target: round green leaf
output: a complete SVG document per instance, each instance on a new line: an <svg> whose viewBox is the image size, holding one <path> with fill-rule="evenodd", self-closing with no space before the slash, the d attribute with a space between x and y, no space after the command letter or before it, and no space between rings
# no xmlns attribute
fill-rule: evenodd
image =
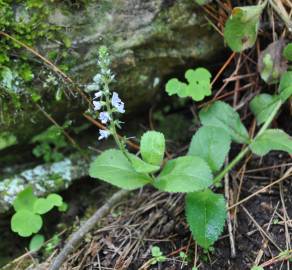
<svg viewBox="0 0 292 270"><path fill-rule="evenodd" d="M230 149L231 140L230 136L224 129L217 127L203 126L196 132L192 139L188 153L188 155L200 157L206 161L213 172L217 171L221 168L228 153Z"/></svg>
<svg viewBox="0 0 292 270"><path fill-rule="evenodd" d="M28 237L35 233L36 233L41 229L42 225L42 218L38 215L31 212L27 210L20 210L14 214L11 220L11 227L12 231L17 233L21 236L24 237Z"/></svg>
<svg viewBox="0 0 292 270"><path fill-rule="evenodd" d="M140 145L141 155L144 161L150 164L159 166L162 162L164 156L165 148L165 139L163 134L159 132L153 131L149 131L145 133L144 133L141 139Z"/></svg>
<svg viewBox="0 0 292 270"><path fill-rule="evenodd" d="M241 122L239 114L228 104L221 101L216 101L215 103L202 109L199 113L200 120L204 126L209 126L218 127L224 129L231 137L235 142L242 143L248 143L249 137L247 130Z"/></svg>
<svg viewBox="0 0 292 270"><path fill-rule="evenodd" d="M62 205L63 201L62 197L60 195L53 193L51 194L49 194L47 198L47 199L53 206L57 206L58 207Z"/></svg>
<svg viewBox="0 0 292 270"><path fill-rule="evenodd" d="M146 174L139 173L135 171L132 165L120 150L111 149L103 152L102 154L97 157L95 161L90 164L89 174L91 177L100 179L118 187L131 190L141 187L148 183L149 183L153 180Z"/></svg>
<svg viewBox="0 0 292 270"><path fill-rule="evenodd" d="M269 151L276 150L288 152L290 154L292 154L292 139L288 134L281 130L277 129L267 129L264 133L257 138L255 140L250 146L252 152L260 156L262 156L266 155Z"/></svg>
<svg viewBox="0 0 292 270"><path fill-rule="evenodd" d="M199 157L191 156L178 157L179 158L168 161L160 174L154 183L154 186L160 190L171 192L191 192L205 189L212 184L212 175L211 171L206 162Z"/></svg>
<svg viewBox="0 0 292 270"><path fill-rule="evenodd" d="M52 205L50 201L49 201L45 198L41 198L37 199L37 200L34 205L34 213L39 214L41 215L46 213L50 211L54 206L55 205Z"/></svg>
<svg viewBox="0 0 292 270"><path fill-rule="evenodd" d="M283 55L287 60L292 61L292 43L288 43L290 44L287 44L285 48L284 47Z"/></svg>
<svg viewBox="0 0 292 270"><path fill-rule="evenodd" d="M265 122L278 104L279 100L279 96L272 96L268 94L262 94L255 96L250 103L250 108L256 118L258 126L259 125Z"/></svg>
<svg viewBox="0 0 292 270"><path fill-rule="evenodd" d="M232 10L231 16L228 19L225 25L224 32L224 38L228 45L233 51L238 52L242 51L253 46L256 41L259 23L259 19L263 9L265 5L260 5L256 6L236 7Z"/></svg>
<svg viewBox="0 0 292 270"><path fill-rule="evenodd" d="M42 246L45 240L44 236L40 234L35 234L37 235L34 235L30 241L29 248L29 249L31 252L35 252L39 250Z"/></svg>
<svg viewBox="0 0 292 270"><path fill-rule="evenodd" d="M152 173L159 170L160 168L160 166L153 165L143 161L143 160L136 156L132 154L130 154L129 157L131 161L131 163L136 172L141 173Z"/></svg>
<svg viewBox="0 0 292 270"><path fill-rule="evenodd" d="M37 198L34 194L33 192L33 188L30 186L29 186L19 193L13 203L13 206L16 212L17 211L24 210L33 211L35 200L36 202Z"/></svg>
<svg viewBox="0 0 292 270"><path fill-rule="evenodd" d="M186 215L187 220L194 238L199 245L206 249L214 243L218 238L222 232L224 227L226 215L226 207L224 197L221 195L213 193L211 190L207 189L207 190L200 192L188 193L186 196L186 203L185 207Z"/></svg>

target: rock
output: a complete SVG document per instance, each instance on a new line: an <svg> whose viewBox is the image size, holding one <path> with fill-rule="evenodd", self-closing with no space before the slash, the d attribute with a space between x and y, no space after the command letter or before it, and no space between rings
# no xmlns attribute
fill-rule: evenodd
<svg viewBox="0 0 292 270"><path fill-rule="evenodd" d="M164 89L163 82L165 77L173 73L180 67L200 64L212 60L223 48L223 41L218 35L208 24L204 18L205 14L196 4L194 0L183 0L179 1L167 0L120 0L114 1L100 0L90 2L77 9L67 7L67 1L59 1L55 3L49 17L49 23L61 26L60 36L64 38L63 43L58 40L54 42L41 41L34 46L42 54L46 56L53 52L59 55L66 53L70 63L67 73L80 85L90 83L94 74L98 72L96 61L98 49L100 45L108 46L112 56L113 70L117 75L114 89L120 92L126 104L127 113L143 109L150 104L154 96L160 89ZM67 118L81 117L79 113L87 109L87 104L81 101L80 97L75 96L69 91L72 87L67 84L66 88L59 76L51 72L47 74L42 84L37 80L32 82L42 97L40 102L46 111L61 124ZM32 136L43 130L51 124L48 119L44 116L28 98L22 98L20 111L16 112L13 106L8 103L0 116L1 131L13 134L21 144L28 142ZM66 93L61 101L56 101L55 96L58 91L58 82ZM34 62L34 74L36 79L43 71L43 65ZM43 87L48 81L56 87Z"/></svg>
<svg viewBox="0 0 292 270"><path fill-rule="evenodd" d="M0 214L4 213L11 208L11 206L17 194L25 188L26 186L31 185L34 190L36 195L43 195L52 192L56 192L66 188L75 180L79 179L88 175L89 161L87 161L81 156L76 156L69 158L65 158L64 160L50 164L39 165L34 168L25 170L18 174L4 179L0 179Z"/></svg>

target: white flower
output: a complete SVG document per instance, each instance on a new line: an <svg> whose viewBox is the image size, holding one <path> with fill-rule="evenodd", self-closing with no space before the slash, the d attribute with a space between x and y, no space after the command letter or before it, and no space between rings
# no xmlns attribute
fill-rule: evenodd
<svg viewBox="0 0 292 270"><path fill-rule="evenodd" d="M99 101L93 101L94 109L96 111L100 110L102 106L101 102Z"/></svg>
<svg viewBox="0 0 292 270"><path fill-rule="evenodd" d="M93 79L93 81L97 84L99 84L101 80L102 75L98 73L98 74L95 75Z"/></svg>
<svg viewBox="0 0 292 270"><path fill-rule="evenodd" d="M107 112L101 112L99 115L99 120L104 124L106 124L110 119L109 113Z"/></svg>
<svg viewBox="0 0 292 270"><path fill-rule="evenodd" d="M100 137L99 135L98 140L100 140L108 138L111 133L109 132L111 131L105 130L100 129L99 131Z"/></svg>
<svg viewBox="0 0 292 270"><path fill-rule="evenodd" d="M102 91L99 91L94 94L94 97L95 95L94 99L98 98L102 96Z"/></svg>
<svg viewBox="0 0 292 270"><path fill-rule="evenodd" d="M124 108L124 104L121 100L116 92L113 92L111 102L112 106L116 108L116 109L119 113L123 113L125 112Z"/></svg>

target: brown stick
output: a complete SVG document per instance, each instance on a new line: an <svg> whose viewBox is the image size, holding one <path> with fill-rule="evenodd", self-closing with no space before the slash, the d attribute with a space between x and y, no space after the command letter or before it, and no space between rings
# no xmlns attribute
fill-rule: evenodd
<svg viewBox="0 0 292 270"><path fill-rule="evenodd" d="M94 213L94 215L89 218L79 229L79 230L75 232L70 236L68 241L57 257L55 258L50 267L49 270L59 270L67 257L77 246L78 244L88 232L92 229L93 229L97 222L107 214L114 205L130 193L130 191L126 190L121 190L113 194L113 195L105 204Z"/></svg>

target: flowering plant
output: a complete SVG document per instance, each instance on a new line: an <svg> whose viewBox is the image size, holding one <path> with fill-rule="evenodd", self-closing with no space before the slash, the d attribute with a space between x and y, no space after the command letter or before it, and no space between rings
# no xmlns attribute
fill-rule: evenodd
<svg viewBox="0 0 292 270"><path fill-rule="evenodd" d="M165 150L165 139L163 134L155 131L148 131L142 137L140 143L141 158L127 151L124 140L119 139L116 129L120 127L120 122L115 119L116 115L125 112L124 105L116 92L111 93L109 86L114 77L109 68L110 62L108 53L105 47L100 47L98 63L102 71L94 77L94 87L97 91L93 100L94 110L99 112L99 119L103 124L107 124L107 130L100 130L99 140L113 135L119 149L112 149L105 151L92 162L89 172L90 176L107 182L124 189L132 190L149 184L162 191L171 192L181 192L186 193L186 201L185 205L186 217L195 240L202 247L208 249L219 237L223 229L226 216L226 203L223 195L214 193L211 188L220 182L225 175L250 151L258 155L262 156L273 150L280 150L292 153L292 139L283 131L275 129L267 129L280 107L292 94L291 78L292 72L288 72L282 76L279 91L268 108L260 96L255 97L251 104L251 108L257 119L259 125L263 124L257 135L253 138L250 137L237 112L228 104L221 101L217 101L201 110L199 116L202 126L193 136L187 155L169 160L164 158ZM194 100L200 100L211 94L210 72L202 68L195 70L186 71L186 78L189 82L189 86L175 79L171 79L166 86L166 91L171 95L176 94L181 97L190 97ZM222 167L230 149L231 142L247 145L223 170Z"/></svg>

